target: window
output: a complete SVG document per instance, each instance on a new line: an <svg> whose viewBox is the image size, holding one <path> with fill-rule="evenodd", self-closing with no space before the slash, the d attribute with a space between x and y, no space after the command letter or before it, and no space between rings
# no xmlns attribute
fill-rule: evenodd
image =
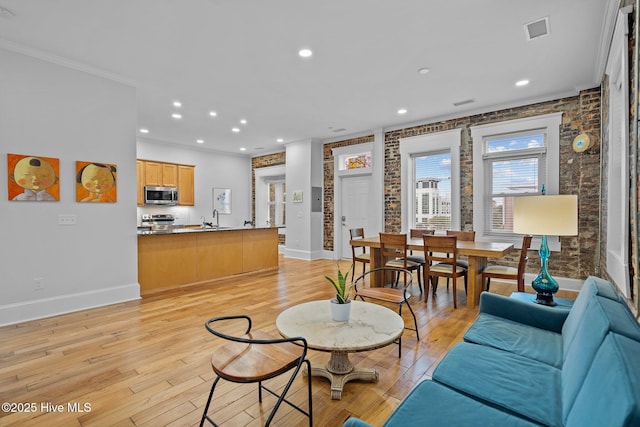
<svg viewBox="0 0 640 427"><path fill-rule="evenodd" d="M500 240L517 244L521 242L521 236L513 234L513 199L519 196L539 194L544 184L547 194L559 194L559 129L562 113L551 114L472 127L471 132L473 143L473 217L477 240ZM550 237L549 242L550 250L559 250L559 241L557 237Z"/></svg>
<svg viewBox="0 0 640 427"><path fill-rule="evenodd" d="M414 167L414 172L412 180L415 191L416 217L412 219L413 228L420 228L442 230L451 229L451 151L423 154L412 156Z"/></svg>
<svg viewBox="0 0 640 427"><path fill-rule="evenodd" d="M401 139L400 146L402 173L401 177L402 209L403 214L402 227L404 231L414 228L426 228L439 230L454 229L460 229L460 128L452 131L441 132Z"/></svg>
<svg viewBox="0 0 640 427"><path fill-rule="evenodd" d="M508 135L490 136L485 138L483 160L486 173L485 194L485 204L486 208L484 217L486 234L497 234L512 233L513 227L513 197L540 193L541 187L544 183L546 160L546 149L545 134L540 130L535 130Z"/></svg>
<svg viewBox="0 0 640 427"><path fill-rule="evenodd" d="M280 180L272 181L267 183L268 187L268 199L267 203L268 207L267 223L271 226L281 226L286 224L285 219L285 209L286 193L285 180Z"/></svg>

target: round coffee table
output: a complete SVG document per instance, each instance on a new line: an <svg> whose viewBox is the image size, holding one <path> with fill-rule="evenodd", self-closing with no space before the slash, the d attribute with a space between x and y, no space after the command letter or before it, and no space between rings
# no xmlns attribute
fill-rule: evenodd
<svg viewBox="0 0 640 427"><path fill-rule="evenodd" d="M312 366L311 375L324 377L331 381L331 399L341 399L344 383L355 379L376 382L379 374L373 369L355 369L348 357L348 353L370 350L386 346L394 342L401 336L404 329L404 321L397 313L383 306L359 301L351 301L350 321L338 322L332 320L329 300L306 302L282 311L276 320L276 327L283 337L303 336L311 349L331 352L330 361L324 366Z"/></svg>

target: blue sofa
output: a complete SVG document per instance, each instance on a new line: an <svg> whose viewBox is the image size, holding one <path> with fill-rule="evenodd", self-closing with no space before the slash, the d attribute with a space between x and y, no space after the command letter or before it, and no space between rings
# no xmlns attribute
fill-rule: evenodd
<svg viewBox="0 0 640 427"><path fill-rule="evenodd" d="M640 426L640 326L628 307L609 282L590 276L585 282L571 310L560 310L486 292L481 295L478 317L466 333L463 341L452 348L434 370L432 378L417 385L389 417L384 426L566 426ZM363 427L369 425L358 418L350 418L344 423L344 427Z"/></svg>

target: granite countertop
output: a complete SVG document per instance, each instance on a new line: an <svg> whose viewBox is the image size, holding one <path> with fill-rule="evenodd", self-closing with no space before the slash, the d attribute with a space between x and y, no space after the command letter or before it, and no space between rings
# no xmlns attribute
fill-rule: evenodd
<svg viewBox="0 0 640 427"><path fill-rule="evenodd" d="M234 231L243 230L272 229L270 228L285 228L283 227L273 227L269 226L259 227L254 226L248 227L237 226L235 227L226 227L222 226L218 228L207 227L203 228L200 226L193 226L189 225L187 226L175 226L171 228L158 230L153 230L145 229L145 227L138 227L137 235L156 235L179 234L191 233L214 232Z"/></svg>

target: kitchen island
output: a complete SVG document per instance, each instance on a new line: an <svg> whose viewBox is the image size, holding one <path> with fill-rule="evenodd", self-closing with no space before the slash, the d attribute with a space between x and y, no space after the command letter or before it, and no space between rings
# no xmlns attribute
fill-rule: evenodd
<svg viewBox="0 0 640 427"><path fill-rule="evenodd" d="M138 231L138 279L141 295L160 290L180 286L205 282L235 275L265 270L273 270L278 268L278 228L180 228L168 231Z"/></svg>

